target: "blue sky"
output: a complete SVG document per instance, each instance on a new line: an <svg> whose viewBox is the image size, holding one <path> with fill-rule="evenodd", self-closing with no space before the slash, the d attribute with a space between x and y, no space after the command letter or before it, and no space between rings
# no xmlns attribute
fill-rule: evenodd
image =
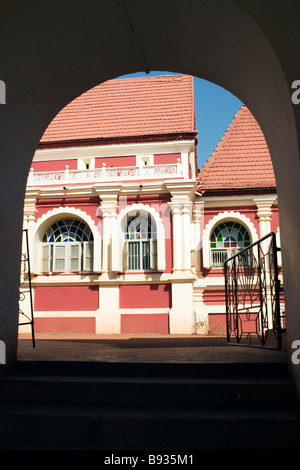
<svg viewBox="0 0 300 470"><path fill-rule="evenodd" d="M237 98L226 90L210 82L194 77L194 84L195 103L196 117L196 124L198 132L198 147L197 152L199 169L203 166L214 150L242 104ZM153 76L169 74L169 72L152 72L147 75L144 73L137 73L125 76L127 77L148 76Z"/></svg>

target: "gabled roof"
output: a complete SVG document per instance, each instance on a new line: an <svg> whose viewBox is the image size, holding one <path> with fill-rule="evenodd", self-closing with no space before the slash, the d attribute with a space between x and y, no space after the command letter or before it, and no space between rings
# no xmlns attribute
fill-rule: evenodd
<svg viewBox="0 0 300 470"><path fill-rule="evenodd" d="M198 190L207 195L213 195L238 192L261 191L272 191L276 192L276 183L270 153L264 136L257 122L246 106L243 105L238 112L211 156L198 174Z"/></svg>
<svg viewBox="0 0 300 470"><path fill-rule="evenodd" d="M166 75L164 76L116 79L105 82L89 90L77 98L62 109L47 128L41 140L41 144L67 143L97 140L107 143L115 139L123 139L133 138L138 140L145 136L160 137L173 135L196 134L195 123L193 77L188 75Z"/></svg>

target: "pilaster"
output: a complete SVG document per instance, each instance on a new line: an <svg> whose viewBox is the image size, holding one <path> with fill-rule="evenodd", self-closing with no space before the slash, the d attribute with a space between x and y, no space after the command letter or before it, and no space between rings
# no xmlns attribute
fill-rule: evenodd
<svg viewBox="0 0 300 470"><path fill-rule="evenodd" d="M190 273L191 271L191 252L192 230L191 226L192 220L192 203L193 195L196 189L196 183L191 181L185 182L177 182L173 181L165 184L166 188L170 191L172 198L170 203L168 204L172 212L173 253L173 273L185 272Z"/></svg>
<svg viewBox="0 0 300 470"><path fill-rule="evenodd" d="M112 258L114 251L114 246L117 241L117 215L119 208L119 204L118 200L121 188L121 185L110 185L108 186L95 186L94 188L96 193L98 194L101 201L99 205L99 213L102 217L102 272L107 274L112 268L113 263Z"/></svg>
<svg viewBox="0 0 300 470"><path fill-rule="evenodd" d="M32 255L31 251L33 249L31 241L34 225L36 221L37 206L37 201L40 194L40 190L35 188L33 189L27 189L26 192L24 201L23 222L23 229L28 229L28 236L30 251L30 258ZM23 239L22 252L24 253L26 249L24 245L25 241L24 236Z"/></svg>
<svg viewBox="0 0 300 470"><path fill-rule="evenodd" d="M198 201L194 203L193 212L193 229L194 227L193 233L194 237L193 240L194 248L195 260L194 264L196 273L199 273L201 270L200 256L201 242L201 235L203 231L204 217L204 201Z"/></svg>

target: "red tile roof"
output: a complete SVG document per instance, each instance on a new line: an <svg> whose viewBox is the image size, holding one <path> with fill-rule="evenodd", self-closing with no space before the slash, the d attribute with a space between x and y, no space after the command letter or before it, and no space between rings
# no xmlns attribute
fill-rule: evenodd
<svg viewBox="0 0 300 470"><path fill-rule="evenodd" d="M276 185L272 162L269 150L263 134L257 122L246 106L243 105L237 113L229 127L211 156L198 174L198 190L204 191L208 194L220 192L248 189L260 190L263 189L275 189Z"/></svg>
<svg viewBox="0 0 300 470"><path fill-rule="evenodd" d="M166 75L164 76L116 79L105 82L89 90L77 98L62 109L47 128L41 140L42 143L46 143L98 139L108 139L147 136L162 136L168 134L195 133L195 123L193 77L186 75Z"/></svg>

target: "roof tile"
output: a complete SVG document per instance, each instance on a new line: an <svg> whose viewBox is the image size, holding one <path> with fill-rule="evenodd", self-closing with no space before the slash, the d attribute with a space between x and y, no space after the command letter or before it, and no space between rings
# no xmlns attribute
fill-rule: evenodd
<svg viewBox="0 0 300 470"><path fill-rule="evenodd" d="M166 76L117 79L105 82L89 90L74 100L61 110L47 128L40 142L72 141L86 139L130 137L135 137L149 135L161 135L175 133L185 133L196 132L195 127L193 77L186 75L164 75Z"/></svg>
<svg viewBox="0 0 300 470"><path fill-rule="evenodd" d="M246 106L243 105L237 113L211 156L198 174L198 189L202 191L230 190L271 188L275 188L276 184L271 157L264 135L257 122Z"/></svg>

